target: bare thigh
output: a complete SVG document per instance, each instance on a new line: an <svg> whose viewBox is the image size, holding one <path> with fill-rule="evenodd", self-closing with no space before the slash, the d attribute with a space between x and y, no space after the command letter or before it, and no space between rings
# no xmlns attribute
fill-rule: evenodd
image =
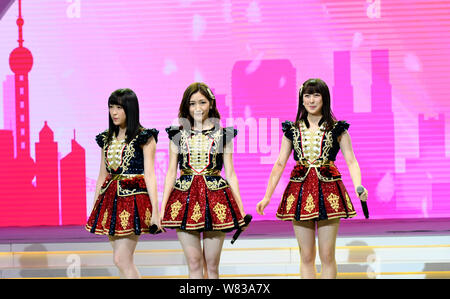
<svg viewBox="0 0 450 299"><path fill-rule="evenodd" d="M316 251L315 242L315 221L293 221L293 226L294 230L299 246L300 251L303 257L308 256L315 256L315 249Z"/></svg>
<svg viewBox="0 0 450 299"><path fill-rule="evenodd" d="M203 239L203 250L205 255L205 259L208 263L210 261L213 262L219 262L222 249L225 237L225 233L218 231L210 231L208 232L204 232Z"/></svg>
<svg viewBox="0 0 450 299"><path fill-rule="evenodd" d="M334 259L337 235L340 222L340 219L333 219L331 220L323 220L318 222L318 235L319 253L322 259L326 257Z"/></svg>
<svg viewBox="0 0 450 299"><path fill-rule="evenodd" d="M117 237L113 236L109 236L109 240L112 247L115 255L118 254L125 256L131 256L134 254L139 238L139 236L135 235L129 235L131 236Z"/></svg>
<svg viewBox="0 0 450 299"><path fill-rule="evenodd" d="M191 231L177 230L177 235L182 247L186 257L188 260L197 259L203 259L202 255L203 256L201 244L200 233L195 231Z"/></svg>

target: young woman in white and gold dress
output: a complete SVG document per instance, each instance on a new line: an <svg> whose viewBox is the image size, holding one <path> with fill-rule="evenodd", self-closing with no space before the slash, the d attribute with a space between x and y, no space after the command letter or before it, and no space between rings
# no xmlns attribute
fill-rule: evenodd
<svg viewBox="0 0 450 299"><path fill-rule="evenodd" d="M140 274L133 261L134 253L139 237L143 233L149 233L152 225L159 226L159 215L156 178L154 169L156 146L158 131L154 129L147 129L142 127L139 121L139 106L136 94L131 89L120 89L113 92L108 100L109 114L109 129L96 136L96 140L101 149L101 162L95 195L95 201L93 209L86 225L86 229L92 233L108 236L113 249L114 264L118 267L121 278L139 278Z"/></svg>
<svg viewBox="0 0 450 299"><path fill-rule="evenodd" d="M237 131L231 127L221 128L219 123L220 115L217 109L215 97L207 85L200 83L193 83L185 91L179 109L179 118L183 126L173 126L166 129L170 140L170 154L161 209L162 221L162 227L176 229L178 238L181 243L188 264L189 278L218 278L220 257L226 232L245 227L244 211L240 195L237 177L234 170L232 157L233 147L232 139L236 136ZM221 175L221 169L225 167L226 181ZM178 165L180 169L180 178L176 178ZM203 232L203 250L201 239Z"/></svg>
<svg viewBox="0 0 450 299"><path fill-rule="evenodd" d="M296 164L290 175L290 181L286 188L278 208L276 216L281 220L292 221L300 252L301 262L301 278L316 278L316 272L315 264L316 252L315 230L317 225L319 252L322 267L321 278L335 278L337 274L337 267L335 257L336 240L340 218L350 218L355 216L356 212L341 178L340 174L334 163L340 149L348 166L355 189L361 185L361 172L353 151L350 136L347 131L349 124L344 121L337 121L331 111L330 96L329 90L325 82L319 79L308 79L302 86L299 93L299 106L295 122L287 121L282 124L283 136L279 156L271 172L265 196L257 205L257 212L262 215L269 202L283 172L290 155L293 149ZM362 200L367 200L367 189L360 195L356 194Z"/></svg>

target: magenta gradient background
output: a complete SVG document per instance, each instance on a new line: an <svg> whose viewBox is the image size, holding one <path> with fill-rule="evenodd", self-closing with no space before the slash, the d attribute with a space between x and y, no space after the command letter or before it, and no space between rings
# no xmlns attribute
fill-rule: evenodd
<svg viewBox="0 0 450 299"><path fill-rule="evenodd" d="M91 211L100 157L100 151L93 137L107 127L107 97L116 88L129 87L137 93L140 103L142 125L160 130L157 158L158 187L161 199L167 162L168 140L164 128L176 122L177 111L184 89L193 81L203 81L213 89L217 97L224 126L227 118L241 118L257 125L249 129L234 123L240 131L235 143L235 165L246 212L254 215L254 220L275 219L275 212L293 165L292 157L264 216L256 215L255 205L263 197L271 168L277 156L282 135L281 121L295 119L298 87L308 78L319 77L328 83L332 95L333 109L337 118L348 120L355 153L361 165L364 185L369 189L369 206L372 218L450 217L450 202L448 198L450 157L449 127L450 96L448 90L450 83L450 1L365 1L288 1L284 0L162 1L133 0L129 1L83 0L77 1L23 0L24 44L32 53L34 61L29 77L30 129L31 158L35 158L35 145L46 120L53 133L61 158L71 150L71 140L76 128L76 140L86 151L87 200L86 215ZM0 20L0 97L0 129L13 130L11 104L14 100L11 90L11 70L8 63L9 54L17 45L17 0ZM357 218L363 218L345 162L339 153L338 165L358 213ZM12 220L10 225L20 225Z"/></svg>

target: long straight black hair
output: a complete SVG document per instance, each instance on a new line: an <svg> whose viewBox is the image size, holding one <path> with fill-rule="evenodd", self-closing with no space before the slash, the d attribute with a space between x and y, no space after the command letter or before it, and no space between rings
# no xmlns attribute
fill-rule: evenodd
<svg viewBox="0 0 450 299"><path fill-rule="evenodd" d="M308 113L303 103L303 94L309 94L320 93L322 97L323 106L322 107L322 117L319 122L319 127L325 121L327 125L325 130L330 130L333 126L337 120L333 113L331 109L331 105L330 94L329 89L327 85L323 80L319 79L309 79L304 82L299 92L299 96L298 109L296 119L296 126L299 126L302 120L309 129L310 124L307 118Z"/></svg>
<svg viewBox="0 0 450 299"><path fill-rule="evenodd" d="M131 89L125 88L116 90L111 94L108 100L108 108L111 105L119 105L123 107L126 117L126 122L127 126L126 133L126 143L129 143L135 138L142 126L139 121L139 106L137 96ZM114 124L108 109L108 113L109 119L109 129L107 142L111 141L114 135L117 136L119 132L119 126L114 125Z"/></svg>
<svg viewBox="0 0 450 299"><path fill-rule="evenodd" d="M214 119L215 121L220 120L220 114L217 108L216 101L215 97L211 90L205 83L196 82L189 85L184 92L182 100L180 104L178 116L181 121L188 119L192 128L194 125L194 120L190 114L189 110L190 104L190 99L194 93L199 92L206 97L209 102L210 106L210 111L209 109L208 117ZM219 125L215 123L215 126Z"/></svg>

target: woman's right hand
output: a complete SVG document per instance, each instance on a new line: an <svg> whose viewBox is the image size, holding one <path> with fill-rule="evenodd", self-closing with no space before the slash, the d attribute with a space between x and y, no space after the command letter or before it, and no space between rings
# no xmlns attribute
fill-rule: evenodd
<svg viewBox="0 0 450 299"><path fill-rule="evenodd" d="M157 224L159 229L163 232L166 232L165 228L162 225L162 221L164 216L162 212L160 213L159 214L158 220L158 224Z"/></svg>
<svg viewBox="0 0 450 299"><path fill-rule="evenodd" d="M256 207L256 210L259 215L264 215L264 210L268 205L270 203L270 199L265 198L259 202L258 203Z"/></svg>

